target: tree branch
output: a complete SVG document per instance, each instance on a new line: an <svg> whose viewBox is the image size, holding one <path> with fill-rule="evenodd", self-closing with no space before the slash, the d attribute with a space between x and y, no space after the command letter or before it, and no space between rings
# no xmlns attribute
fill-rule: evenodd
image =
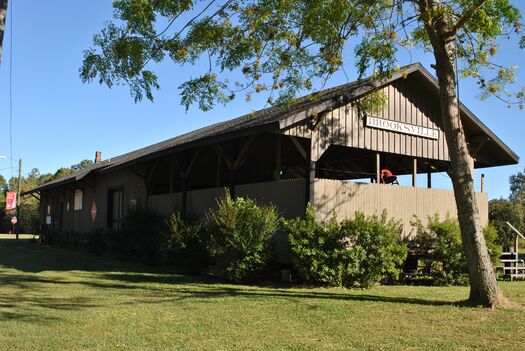
<svg viewBox="0 0 525 351"><path fill-rule="evenodd" d="M451 30L451 34L455 35L459 29L463 27L467 21L471 18L473 13L478 9L482 7L485 4L486 0L478 0L475 2L468 8L463 12L457 22Z"/></svg>

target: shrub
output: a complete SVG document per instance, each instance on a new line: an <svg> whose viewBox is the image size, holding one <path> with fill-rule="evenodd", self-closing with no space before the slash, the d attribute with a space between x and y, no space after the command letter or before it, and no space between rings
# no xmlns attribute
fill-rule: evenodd
<svg viewBox="0 0 525 351"><path fill-rule="evenodd" d="M84 236L89 252L93 253L97 255L103 255L107 249L108 240L108 236L105 230L101 229L96 229L89 232Z"/></svg>
<svg viewBox="0 0 525 351"><path fill-rule="evenodd" d="M196 274L200 273L201 268L207 264L208 260L208 253L205 245L204 232L204 221L196 216L190 216L184 220L179 212L175 212L167 220L167 228L165 236L167 247L174 252L176 257L180 263L184 264L191 274Z"/></svg>
<svg viewBox="0 0 525 351"><path fill-rule="evenodd" d="M163 260L163 255L166 247L165 236L162 234L165 233L165 218L160 214L149 209L139 207L134 209L130 208L122 223L122 228L113 234L113 239L118 250L127 258L137 258L146 263L153 264L160 264Z"/></svg>
<svg viewBox="0 0 525 351"><path fill-rule="evenodd" d="M209 211L207 215L207 227L209 238L208 248L220 272L224 277L236 281L251 279L255 278L266 266L271 256L271 242L279 226L279 217L274 206L257 205L253 200L237 197L234 201L227 191L225 196L217 201L218 209Z"/></svg>
<svg viewBox="0 0 525 351"><path fill-rule="evenodd" d="M4 208L3 203L1 203L0 206L0 233L8 233L8 232L12 226L10 222L9 217Z"/></svg>
<svg viewBox="0 0 525 351"><path fill-rule="evenodd" d="M339 223L333 218L328 222L316 222L315 217L315 212L312 206L309 204L306 210L305 218L296 218L283 222L287 230L292 254L294 258L294 265L302 278L308 281L333 285L341 286L343 281L344 263L349 261L349 252L345 247L342 236Z"/></svg>
<svg viewBox="0 0 525 351"><path fill-rule="evenodd" d="M434 278L434 284L439 285L451 285L455 284L464 285L468 283L468 275L467 264L462 244L459 224L456 218L447 217L442 222L437 214L428 218L428 223L425 227L418 218L412 223L416 228L416 237L410 240L408 244L412 251L419 255L424 254L430 258L429 265L429 272ZM488 226L484 231L485 238L493 264L496 263L501 253L501 248L495 243L498 238L496 230L493 226Z"/></svg>
<svg viewBox="0 0 525 351"><path fill-rule="evenodd" d="M81 240L82 234L76 232L68 231L56 231L48 233L48 242L49 244L63 248L75 249L79 249L81 245Z"/></svg>
<svg viewBox="0 0 525 351"><path fill-rule="evenodd" d="M347 244L349 247L351 261L346 270L344 282L345 286L353 285L367 288L379 282L392 281L398 280L400 274L408 252L407 247L401 241L402 227L399 222L392 220L387 220L387 216L385 211L380 217L375 215L367 217L362 213L357 212L354 219L341 221L341 228L343 235L347 240Z"/></svg>
<svg viewBox="0 0 525 351"><path fill-rule="evenodd" d="M294 264L301 276L308 281L346 287L354 286L369 287L381 281L397 279L407 254L407 247L401 243L401 228L398 222L387 221L385 212L381 217L374 216L368 217L358 211L354 219L348 219L338 222L334 215L328 222L316 222L314 208L309 204L304 219L298 218L284 222L289 234L289 239L294 260Z"/></svg>
<svg viewBox="0 0 525 351"><path fill-rule="evenodd" d="M447 218L443 221L439 221L438 217L428 222L429 236L434 239L434 257L441 262L441 269L438 278L439 283L440 278L444 284L465 284L469 281L466 275L467 269L466 260L463 251L460 228L456 219Z"/></svg>
<svg viewBox="0 0 525 351"><path fill-rule="evenodd" d="M493 265L497 264L502 254L502 248L499 242L500 236L497 229L493 224L489 224L484 230L484 235L489 253L490 254Z"/></svg>

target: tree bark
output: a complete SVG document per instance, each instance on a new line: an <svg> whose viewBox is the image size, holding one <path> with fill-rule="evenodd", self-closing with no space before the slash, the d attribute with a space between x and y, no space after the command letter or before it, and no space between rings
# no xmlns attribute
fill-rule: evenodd
<svg viewBox="0 0 525 351"><path fill-rule="evenodd" d="M7 12L8 0L0 0L0 64L1 62L3 47L3 40L5 29L5 21L7 14Z"/></svg>
<svg viewBox="0 0 525 351"><path fill-rule="evenodd" d="M429 32L436 62L436 68L439 84L439 95L443 125L448 146L450 159L450 167L448 172L452 180L458 215L464 251L467 259L470 287L469 303L482 306L493 307L507 303L498 285L486 245L478 207L475 195L472 170L470 166L471 160L460 115L459 105L456 90L455 47L455 35L446 32L446 24L436 22L433 26L433 34Z"/></svg>

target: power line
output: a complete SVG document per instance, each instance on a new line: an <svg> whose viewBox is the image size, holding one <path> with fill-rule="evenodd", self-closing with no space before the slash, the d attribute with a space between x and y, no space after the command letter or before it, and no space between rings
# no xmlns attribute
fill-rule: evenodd
<svg viewBox="0 0 525 351"><path fill-rule="evenodd" d="M10 154L11 178L13 178L13 140L12 136L13 112L12 104L13 106L12 91L12 82L13 60L13 5L14 1L12 0L10 2L10 52L9 75L9 132Z"/></svg>

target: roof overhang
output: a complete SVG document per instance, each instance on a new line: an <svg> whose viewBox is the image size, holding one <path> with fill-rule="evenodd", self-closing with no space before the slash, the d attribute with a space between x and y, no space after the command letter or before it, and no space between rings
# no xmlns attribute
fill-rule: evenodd
<svg viewBox="0 0 525 351"><path fill-rule="evenodd" d="M370 78L329 89L300 98L290 105L279 105L231 120L219 123L125 154L92 166L85 170L47 183L23 193L25 195L81 180L90 174L111 172L175 152L240 138L264 132L281 132L299 125L308 123L321 114L357 100L375 90L386 86L399 79L421 79L430 90L439 98L439 86L436 78L432 75L420 64L416 63L402 68L389 76L375 79ZM476 167L486 167L513 164L519 163L519 157L470 111L461 103L460 110L468 141L480 140L484 152L493 157L493 162L477 162Z"/></svg>

